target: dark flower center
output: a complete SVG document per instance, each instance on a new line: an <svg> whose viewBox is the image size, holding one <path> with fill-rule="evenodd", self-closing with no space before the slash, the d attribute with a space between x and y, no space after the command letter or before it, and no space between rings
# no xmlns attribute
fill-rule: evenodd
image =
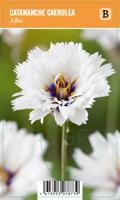
<svg viewBox="0 0 120 200"><path fill-rule="evenodd" d="M67 76L63 76L62 74L58 74L52 81L49 86L48 85L46 90L50 93L51 97L55 97L59 100L68 100L69 97L74 95L74 93L76 89L76 78L73 80L71 82Z"/></svg>
<svg viewBox="0 0 120 200"><path fill-rule="evenodd" d="M8 186L10 186L11 183L13 178L14 178L15 174L15 173L12 172L7 169L7 168L0 166L0 181L3 182Z"/></svg>

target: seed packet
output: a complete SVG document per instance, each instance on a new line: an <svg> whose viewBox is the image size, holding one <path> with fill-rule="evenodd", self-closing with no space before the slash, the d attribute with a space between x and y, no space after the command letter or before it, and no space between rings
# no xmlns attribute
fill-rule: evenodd
<svg viewBox="0 0 120 200"><path fill-rule="evenodd" d="M120 200L120 122L119 120L120 108L120 11L119 0L109 2L103 0L102 2L94 1L82 2L69 1L63 2L44 1L10 0L2 0L0 3L0 200L4 199L25 200L74 200Z"/></svg>

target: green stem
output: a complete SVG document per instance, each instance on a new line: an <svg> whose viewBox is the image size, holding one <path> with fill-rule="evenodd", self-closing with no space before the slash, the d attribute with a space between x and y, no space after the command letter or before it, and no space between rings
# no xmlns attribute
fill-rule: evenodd
<svg viewBox="0 0 120 200"><path fill-rule="evenodd" d="M62 136L61 151L61 177L62 181L64 181L66 177L66 168L67 154L67 123L65 123L62 127Z"/></svg>

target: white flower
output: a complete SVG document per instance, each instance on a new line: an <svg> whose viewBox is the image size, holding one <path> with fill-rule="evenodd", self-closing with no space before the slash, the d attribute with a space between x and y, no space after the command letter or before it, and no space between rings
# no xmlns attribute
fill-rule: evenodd
<svg viewBox="0 0 120 200"><path fill-rule="evenodd" d="M97 199L101 200L102 199L120 200L120 134L117 130L114 135L110 133L108 134L106 139L98 132L95 133L90 136L89 139L91 145L93 150L91 154L90 155L84 154L81 150L77 149L75 152L74 157L78 165L81 169L71 169L71 173L73 178L75 179L79 179L83 180L84 186L90 187L96 189L94 193L93 194L93 199L97 200Z"/></svg>
<svg viewBox="0 0 120 200"><path fill-rule="evenodd" d="M0 34L1 34L3 39L8 45L12 46L17 45L23 41L26 29L25 31L25 29L17 28L11 28L9 29L0 29Z"/></svg>
<svg viewBox="0 0 120 200"><path fill-rule="evenodd" d="M26 61L21 64L17 65L15 71L17 75L16 85L21 88L21 92L14 95L19 96L19 97L12 101L14 111L15 110L26 109L30 109L34 110L30 114L30 119L32 123L37 120L41 120L43 123L43 117L52 112L58 125L63 125L67 119L78 125L85 124L88 118L88 113L86 108L91 108L93 103L96 98L106 96L110 93L110 87L106 79L109 76L114 73L111 64L102 64L105 60L97 53L90 55L82 49L82 46L83 45L71 42L69 43L58 43L54 45L52 43L49 50L45 52L38 48L36 48L32 51L28 53L28 57Z"/></svg>
<svg viewBox="0 0 120 200"><path fill-rule="evenodd" d="M50 177L48 166L42 159L43 154L47 146L47 144L43 138L40 134L38 135L28 134L26 130L21 128L19 131L15 122L9 122L1 121L0 124L0 200L3 196L4 199L9 199L6 197L13 197L13 199L17 196L22 199L26 195L30 194L34 192L37 192L37 181L40 180L49 179Z"/></svg>
<svg viewBox="0 0 120 200"><path fill-rule="evenodd" d="M119 29L113 28L109 29L105 28L107 29L86 29L82 32L84 33L82 34L84 38L88 39L95 40L104 48L110 50L108 49L112 49L120 46L120 29L118 28Z"/></svg>

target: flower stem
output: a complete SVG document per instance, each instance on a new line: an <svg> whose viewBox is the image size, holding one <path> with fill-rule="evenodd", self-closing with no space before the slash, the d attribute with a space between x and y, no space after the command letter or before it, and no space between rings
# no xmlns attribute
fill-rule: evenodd
<svg viewBox="0 0 120 200"><path fill-rule="evenodd" d="M62 127L62 136L61 151L61 177L62 181L64 181L66 177L66 164L67 158L66 160L67 156L67 123L65 123Z"/></svg>

